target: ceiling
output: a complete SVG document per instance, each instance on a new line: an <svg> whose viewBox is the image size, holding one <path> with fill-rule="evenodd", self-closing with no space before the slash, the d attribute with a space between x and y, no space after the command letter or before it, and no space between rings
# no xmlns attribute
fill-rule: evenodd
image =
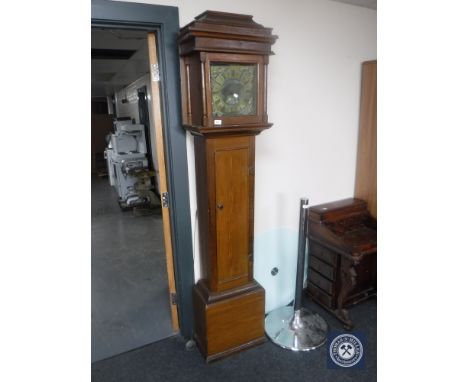
<svg viewBox="0 0 468 382"><path fill-rule="evenodd" d="M350 4L367 8L375 10L377 9L377 0L331 0L334 1Z"/></svg>
<svg viewBox="0 0 468 382"><path fill-rule="evenodd" d="M145 74L149 72L148 50L147 46L146 31L140 31L103 28L92 28L91 37L91 97L103 97L109 95L113 95L115 91L122 89L136 80Z"/></svg>

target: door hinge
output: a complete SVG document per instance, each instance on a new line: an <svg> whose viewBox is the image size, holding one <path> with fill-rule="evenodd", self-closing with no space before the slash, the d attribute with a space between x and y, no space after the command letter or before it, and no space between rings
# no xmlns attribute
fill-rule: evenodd
<svg viewBox="0 0 468 382"><path fill-rule="evenodd" d="M169 199L168 192L163 192L161 195L162 203L162 207L168 208L169 206Z"/></svg>
<svg viewBox="0 0 468 382"><path fill-rule="evenodd" d="M177 294L175 293L170 293L170 298L172 306L173 305L177 305Z"/></svg>

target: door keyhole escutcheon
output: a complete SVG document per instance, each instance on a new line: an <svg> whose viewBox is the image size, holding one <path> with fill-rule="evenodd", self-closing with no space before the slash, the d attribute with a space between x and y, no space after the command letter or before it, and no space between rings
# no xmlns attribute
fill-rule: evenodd
<svg viewBox="0 0 468 382"><path fill-rule="evenodd" d="M225 207L224 206L223 203L218 203L217 206L218 209L221 210Z"/></svg>

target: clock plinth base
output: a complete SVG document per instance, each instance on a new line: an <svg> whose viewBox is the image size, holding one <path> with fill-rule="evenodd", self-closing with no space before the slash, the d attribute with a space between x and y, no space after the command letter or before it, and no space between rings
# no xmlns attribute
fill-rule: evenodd
<svg viewBox="0 0 468 382"><path fill-rule="evenodd" d="M264 323L265 291L255 280L249 284L223 292L211 292L208 288L205 280L201 280L195 286L193 292L194 297L195 327L195 340L206 361L210 362L225 357L231 354L262 343L266 341L264 330Z"/></svg>

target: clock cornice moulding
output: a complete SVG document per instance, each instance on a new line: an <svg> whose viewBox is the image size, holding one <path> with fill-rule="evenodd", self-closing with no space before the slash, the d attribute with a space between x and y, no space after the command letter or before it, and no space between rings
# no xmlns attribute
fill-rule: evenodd
<svg viewBox="0 0 468 382"><path fill-rule="evenodd" d="M252 54L273 55L274 53L271 49L272 44L274 44L278 36L272 34L272 28L266 28L252 20L254 16L246 15L240 15L224 12L206 11L185 27L181 29L178 40L179 44L179 52L181 56L189 54L194 51L217 52L226 52ZM230 40L229 46L223 43L222 40Z"/></svg>

